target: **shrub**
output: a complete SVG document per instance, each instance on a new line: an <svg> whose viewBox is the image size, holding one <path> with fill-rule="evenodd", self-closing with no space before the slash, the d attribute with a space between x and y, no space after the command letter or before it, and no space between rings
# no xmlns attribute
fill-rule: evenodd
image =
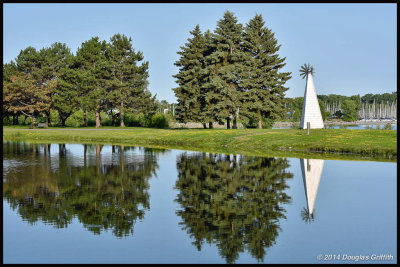
<svg viewBox="0 0 400 267"><path fill-rule="evenodd" d="M103 116L101 116L102 120L102 126L112 126L112 120L111 116L105 116L103 119ZM120 124L120 118L117 123L115 120L114 124L117 126L121 125Z"/></svg>
<svg viewBox="0 0 400 267"><path fill-rule="evenodd" d="M150 118L142 113L129 113L131 114L126 114L124 118L125 120L125 125L132 127L149 127L151 123L151 118Z"/></svg>
<svg viewBox="0 0 400 267"><path fill-rule="evenodd" d="M385 130L392 130L393 128L391 124L390 123L386 123L383 128Z"/></svg>
<svg viewBox="0 0 400 267"><path fill-rule="evenodd" d="M342 105L343 113L344 113L343 120L346 121L356 121L358 118L357 105L355 101L351 100L345 100Z"/></svg>
<svg viewBox="0 0 400 267"><path fill-rule="evenodd" d="M243 121L242 123L245 128L258 128L258 119L254 118L250 118L248 119ZM263 117L262 120L262 128L267 129L273 128L272 127L273 125L276 120L271 118L267 118Z"/></svg>
<svg viewBox="0 0 400 267"><path fill-rule="evenodd" d="M83 111L81 110L79 110L75 112L70 115L65 122L66 126L69 127L78 127L83 125Z"/></svg>
<svg viewBox="0 0 400 267"><path fill-rule="evenodd" d="M162 114L155 114L153 117L152 115L150 127L155 128L167 128L169 127L169 123L167 117Z"/></svg>
<svg viewBox="0 0 400 267"><path fill-rule="evenodd" d="M264 129L268 129L272 128L273 125L275 121L275 119L269 118L263 118L262 125L262 126Z"/></svg>

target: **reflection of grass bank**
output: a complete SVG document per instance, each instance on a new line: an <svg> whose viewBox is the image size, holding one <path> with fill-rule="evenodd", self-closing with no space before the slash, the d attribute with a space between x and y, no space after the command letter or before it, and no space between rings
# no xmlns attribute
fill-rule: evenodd
<svg viewBox="0 0 400 267"><path fill-rule="evenodd" d="M77 129L36 129L32 130L4 127L3 132L3 140L12 140L59 143L63 142L70 143L107 143L169 148L214 152L253 155L319 158L354 159L360 159L364 157L369 157L373 160L397 161L397 131L389 130L379 130L319 129L313 129L308 136L306 130L292 129L239 129L235 130L219 129L168 129L129 128L123 129L110 128L98 129L91 128Z"/></svg>

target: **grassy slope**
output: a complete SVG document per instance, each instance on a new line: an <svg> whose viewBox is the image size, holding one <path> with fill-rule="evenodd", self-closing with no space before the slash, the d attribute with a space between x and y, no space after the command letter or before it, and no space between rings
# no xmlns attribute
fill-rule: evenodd
<svg viewBox="0 0 400 267"><path fill-rule="evenodd" d="M73 128L23 129L19 127L3 127L3 140L22 140L34 142L71 143L100 143L134 145L191 150L225 153L268 156L302 157L313 158L366 160L389 161L397 161L397 131L391 130L361 130L339 129L315 129L310 131L310 136L305 130L293 129L239 129L235 130L221 129L164 129L130 128L123 129L107 127L101 129L87 128Z"/></svg>

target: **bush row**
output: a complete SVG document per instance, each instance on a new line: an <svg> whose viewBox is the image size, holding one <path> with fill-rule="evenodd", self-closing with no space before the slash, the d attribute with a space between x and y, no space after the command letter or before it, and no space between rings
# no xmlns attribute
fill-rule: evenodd
<svg viewBox="0 0 400 267"><path fill-rule="evenodd" d="M137 113L133 114L125 114L124 118L124 122L126 126L131 127L137 127L160 128L168 128L170 119L168 116L161 114L156 114L152 116L147 116L142 113ZM78 110L69 117L66 121L66 127L84 127L83 114L83 110ZM102 126L113 126L113 122L111 117L103 112L101 112ZM95 126L95 112L87 112L87 125L91 127ZM31 118L23 116L19 116L17 125L31 125ZM51 112L51 126L59 126L57 110L56 112ZM13 120L11 116L9 123L5 117L3 120L3 125L13 125ZM119 127L120 123L120 117L117 117L114 122L114 126ZM38 123L44 122L42 117L38 117L37 120Z"/></svg>

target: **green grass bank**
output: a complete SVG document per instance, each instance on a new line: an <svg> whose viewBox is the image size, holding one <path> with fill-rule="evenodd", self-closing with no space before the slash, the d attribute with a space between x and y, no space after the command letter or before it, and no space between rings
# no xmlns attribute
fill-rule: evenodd
<svg viewBox="0 0 400 267"><path fill-rule="evenodd" d="M393 162L397 161L397 130L362 130L340 129L312 129L309 136L306 130L294 129L170 129L126 128L105 127L100 129L90 128L62 128L28 129L24 127L7 127L3 128L3 141L24 141L40 143L92 143L139 146L144 146L158 148L190 150L207 152L267 156L332 159L386 161Z"/></svg>

